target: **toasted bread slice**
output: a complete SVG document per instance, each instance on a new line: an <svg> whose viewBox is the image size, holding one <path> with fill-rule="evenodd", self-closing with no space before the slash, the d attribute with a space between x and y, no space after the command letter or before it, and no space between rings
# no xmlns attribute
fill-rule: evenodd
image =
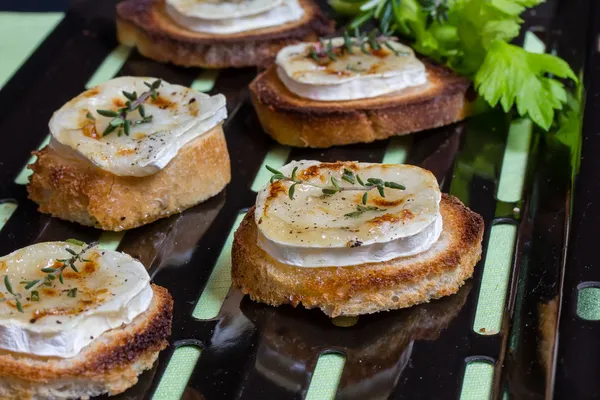
<svg viewBox="0 0 600 400"><path fill-rule="evenodd" d="M83 161L65 159L48 146L35 153L38 157L35 163L29 166L33 171L28 188L29 198L39 204L39 211L63 219L106 230L119 231L133 228L182 211L203 201L219 193L231 179L229 155L222 127L219 125L184 146L165 168L155 174L143 177L127 177L117 176Z"/></svg>
<svg viewBox="0 0 600 400"><path fill-rule="evenodd" d="M444 194L440 206L443 223L443 231L439 239L428 251L414 256L398 258L387 262L371 263L347 267L308 268L285 265L273 259L257 245L257 229L254 219L254 208L248 212L236 233L232 253L232 283L254 300L275 306L283 304L302 305L307 308L318 308L331 317L342 315L351 316L407 307L456 293L465 280L471 277L475 265L480 258L484 225L481 217L464 206L457 198Z"/></svg>
<svg viewBox="0 0 600 400"><path fill-rule="evenodd" d="M40 357L0 351L0 398L10 400L15 399L58 399L87 398L107 393L111 395L121 393L135 384L143 371L151 368L158 355L168 344L167 339L171 332L173 300L167 290L159 286L152 285L154 296L148 310L134 319L131 324L105 332L86 347L75 357L66 359L54 357Z"/></svg>
<svg viewBox="0 0 600 400"><path fill-rule="evenodd" d="M312 0L299 0L306 13L300 20L277 26L232 34L218 35L190 31L171 20L164 10L164 0L127 0L117 5L117 32L119 41L124 45L137 47L141 54L156 61L173 63L178 65L211 68L265 66L273 61L279 49L287 45L304 41L314 41L320 36L332 33L334 23L328 19Z"/></svg>
<svg viewBox="0 0 600 400"><path fill-rule="evenodd" d="M299 147L316 147L323 148L332 146L371 142L397 135L403 135L450 124L464 119L471 114L471 103L467 98L467 93L470 86L469 80L454 73L447 68L432 64L427 60L422 60L426 67L429 82L421 86L407 89L397 93L373 98L345 101L318 101L300 97L289 90L277 76L277 66L273 65L254 79L250 86L252 101L264 130L278 142L287 145Z"/></svg>

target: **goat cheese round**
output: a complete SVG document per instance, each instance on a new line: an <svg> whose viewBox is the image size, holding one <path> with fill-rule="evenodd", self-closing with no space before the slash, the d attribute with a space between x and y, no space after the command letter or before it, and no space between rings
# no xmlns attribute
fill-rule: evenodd
<svg viewBox="0 0 600 400"><path fill-rule="evenodd" d="M82 253L85 247L65 242L45 242L26 247L0 258L0 349L13 352L41 356L68 358L76 356L82 349L107 331L131 323L133 319L148 309L153 296L149 275L142 264L128 255L119 252L104 250L94 247ZM81 255L74 264L78 272L69 267L63 270L63 282L60 282L58 271L52 274L41 270L48 268L58 269L64 263L58 260L71 260L73 253ZM23 312L18 310L17 299L20 303ZM55 279L49 280L48 275L53 275Z"/></svg>
<svg viewBox="0 0 600 400"><path fill-rule="evenodd" d="M411 48L391 39L379 42L378 47L374 49L364 42L362 47L356 38L350 40L351 45L347 46L344 38L340 37L320 43L302 43L288 46L279 51L276 58L277 73L282 83L292 92L301 97L319 101L344 101L376 97L398 92L411 87L421 86L427 83L427 73L424 65L415 55Z"/></svg>
<svg viewBox="0 0 600 400"><path fill-rule="evenodd" d="M68 102L55 113L49 123L51 138L50 146L66 159L87 160L97 167L119 176L133 176L140 177L154 174L164 168L177 154L180 149L188 143L222 122L227 116L225 97L221 94L210 96L186 87L162 81L155 98L150 97L143 102L144 116L137 110L127 113L127 119L131 125L130 131L127 135L121 127L108 134L104 134L114 118L100 115L97 110L107 110L116 112L127 106L127 99L123 92L135 93L140 96L149 90L145 83L152 84L158 78L138 77L120 77L106 82L84 92Z"/></svg>
<svg viewBox="0 0 600 400"><path fill-rule="evenodd" d="M299 161L288 164L279 170L283 175L301 182L295 185L292 200L289 194L293 181L279 180L265 186L257 195L255 219L258 229L258 246L276 260L285 264L301 267L324 267L358 265L363 263L387 261L396 258L414 255L428 250L438 239L442 230L442 220L439 206L441 195L438 183L432 173L419 167L407 165L349 162L323 163L316 161ZM385 197L381 196L377 187L368 185L381 179ZM341 190L333 194L325 194L322 189L335 189L334 180ZM365 192L368 197L364 203Z"/></svg>
<svg viewBox="0 0 600 400"><path fill-rule="evenodd" d="M304 14L304 10L298 0L250 0L242 2L227 0L167 0L165 8L168 15L178 24L192 31L213 34L231 34L281 25L301 19Z"/></svg>

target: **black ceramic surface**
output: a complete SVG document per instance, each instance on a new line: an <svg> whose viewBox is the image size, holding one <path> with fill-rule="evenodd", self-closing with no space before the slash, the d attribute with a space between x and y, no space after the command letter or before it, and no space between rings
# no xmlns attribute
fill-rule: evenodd
<svg viewBox="0 0 600 400"><path fill-rule="evenodd" d="M600 29L600 7L590 0L554 0L525 15L525 27L539 35L552 51L567 59L578 73L588 59L584 83L588 89L582 166L575 197L572 236L568 236L573 199L570 149L549 135L534 132L523 201L504 205L495 198L510 118L498 112L486 113L459 124L415 135L407 162L433 170L445 192L457 181L462 200L485 218L484 258L490 226L501 221L518 224L517 248L501 333L483 336L472 331L483 266L480 261L473 278L457 295L410 309L362 317L353 328L336 327L321 312L287 307L272 308L252 302L231 289L217 318L205 322L190 316L238 213L253 205L255 196L249 187L273 141L264 135L248 99L247 85L255 75L254 69L223 70L212 92L226 94L230 116L224 127L232 163L233 180L224 192L207 202L175 216L128 232L118 248L143 260L157 284L167 287L175 299L172 345L162 353L154 369L145 373L138 384L118 398L150 399L176 346L193 343L204 349L183 396L190 398L221 399L299 399L305 396L319 353L333 351L347 355L337 395L339 399L393 398L398 399L458 399L467 360L483 359L495 362L494 399L507 394L509 398L592 398L600 395L600 381L596 376L600 362L599 326L575 317L576 287L581 281L600 281L599 273L590 268L595 262L594 242L600 213L591 207L599 193L597 174L600 164L594 153L599 147L596 95L600 95L600 74L596 38ZM16 200L19 206L0 233L0 255L35 242L75 237L90 241L99 237L100 231L41 215L27 198L25 188L13 182L35 148L47 134L47 122L53 111L83 90L93 72L115 46L114 1L76 0L63 21L0 92L0 200ZM321 150L292 149L289 159L382 161L388 141ZM159 76L171 82L189 86L199 71L161 64L145 59L134 51L118 74ZM457 163L472 164L476 156L484 159L487 170L464 174ZM519 207L522 220L515 219L513 208ZM571 262L565 275L565 260Z"/></svg>

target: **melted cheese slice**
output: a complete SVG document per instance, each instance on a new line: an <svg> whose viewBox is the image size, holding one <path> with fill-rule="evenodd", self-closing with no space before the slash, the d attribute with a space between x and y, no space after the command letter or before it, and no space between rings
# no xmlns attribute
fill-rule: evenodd
<svg viewBox="0 0 600 400"><path fill-rule="evenodd" d="M46 275L41 268L61 266L57 259L68 259L72 257L67 248L79 253L83 248L66 242L45 242L26 247L0 258L0 349L26 354L67 358L76 356L82 349L106 331L130 323L136 317L148 309L153 296L149 276L141 263L126 254L94 248L87 251L82 257L90 262L76 262L77 273L70 268L63 270L64 284L57 279L52 281L50 286L42 285L26 291L24 281L43 280ZM8 276L14 293L19 296L24 312L19 312L12 296L4 285L4 276ZM32 300L32 289L39 293L39 301ZM76 288L74 297L68 295Z"/></svg>
<svg viewBox="0 0 600 400"><path fill-rule="evenodd" d="M322 101L341 101L377 97L401 91L408 88L427 84L427 76L424 64L416 58L412 49L395 41L387 41L396 52L384 46L376 52L367 47L367 55L357 46L353 46L351 54L344 48L344 38L333 38L332 43L336 59L332 60L324 56L317 62L310 54L311 45L318 52L324 51L320 43L302 43L285 47L278 54L276 58L278 76L284 85L291 91L301 97Z"/></svg>
<svg viewBox="0 0 600 400"><path fill-rule="evenodd" d="M210 96L183 86L163 82L157 91L159 97L155 100L149 99L144 104L146 115L152 115L152 122L134 125L129 136L123 135L119 136L115 131L106 136L102 135L112 118L99 115L96 110L117 110L125 106L126 99L121 92L135 92L139 95L148 90L143 82L153 82L158 78L122 77L111 80L84 92L67 103L56 112L51 119L49 125L52 136L51 146L64 157L88 161L97 167L119 176L145 176L154 174L166 166L184 145L221 123L227 116L225 96L221 95ZM134 121L142 120L139 111L128 113L128 119ZM95 119L87 118L89 112Z"/></svg>
<svg viewBox="0 0 600 400"><path fill-rule="evenodd" d="M296 186L293 201L288 195L291 183L284 181L275 182L262 189L257 196L255 216L259 232L258 245L273 258L282 263L302 267L321 267L357 265L370 262L379 262L412 255L426 251L437 241L442 230L442 221L439 209L441 195L436 178L428 171L411 165L377 164L352 162L322 163L315 161L291 162L280 170L288 177L297 166L296 176L301 180L323 187L331 186L331 177L337 178L341 187L348 190L325 196L320 188L302 184ZM405 190L384 188L385 197L381 197L375 188L369 192L366 207L371 207L369 211L348 216L362 206L363 187L357 183L353 185L341 179L344 169L348 169L359 175L364 182L369 178L377 178L405 185Z"/></svg>
<svg viewBox="0 0 600 400"><path fill-rule="evenodd" d="M208 1L188 0L167 0L165 9L168 15L178 24L190 30L197 32L216 34L231 34L282 25L300 19L304 14L304 10L298 0L250 0L241 2L235 1L212 0Z"/></svg>

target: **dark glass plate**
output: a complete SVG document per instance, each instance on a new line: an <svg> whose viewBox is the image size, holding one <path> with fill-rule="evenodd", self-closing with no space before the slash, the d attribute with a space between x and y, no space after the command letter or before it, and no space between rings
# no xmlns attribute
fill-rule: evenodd
<svg viewBox="0 0 600 400"><path fill-rule="evenodd" d="M256 195L249 188L264 158L274 142L263 133L249 100L247 85L257 73L254 69L222 70L212 92L226 94L230 116L225 128L232 165L233 181L220 195L183 213L128 232L118 247L144 261L156 283L169 289L175 300L172 345L162 353L154 368L142 375L138 384L118 398L151 398L175 348L189 343L202 347L202 354L189 380L186 397L212 399L299 399L305 397L319 354L333 350L347 356L336 398L345 399L394 398L442 399L459 398L467 361L481 359L494 363L493 397L526 398L589 398L600 396L600 379L594 377L600 363L599 327L576 317L577 285L584 281L600 281L594 249L600 213L595 209L600 163L594 153L600 146L599 121L600 70L596 39L600 29L600 9L596 3L583 0L554 0L525 15L524 31L534 32L553 51L570 62L576 72L583 72L587 100L581 172L575 194L572 150L580 143L581 131L577 126L569 142L534 129L522 201L503 204L496 196L511 117L495 111L475 116L466 122L414 135L407 162L433 170L444 191L452 191L485 219L484 254L492 225L507 222L517 224L517 240L501 330L497 334L481 335L472 330L483 269L481 260L472 279L455 295L417 307L361 317L356 325L344 328L333 325L320 311L288 307L272 308L253 302L231 289L217 318L199 321L191 316L238 213L252 206ZM0 199L17 201L19 207L0 232L0 255L32 243L74 237L89 241L97 239L102 232L41 215L27 198L24 186L13 183L31 153L48 133L47 122L55 109L82 91L93 72L115 46L114 1L76 0L60 24L0 92ZM317 150L292 149L288 159L381 161L388 145L387 141ZM134 51L117 75L154 75L176 84L190 85L199 70L155 63ZM582 121L580 112L570 116L576 125Z"/></svg>

